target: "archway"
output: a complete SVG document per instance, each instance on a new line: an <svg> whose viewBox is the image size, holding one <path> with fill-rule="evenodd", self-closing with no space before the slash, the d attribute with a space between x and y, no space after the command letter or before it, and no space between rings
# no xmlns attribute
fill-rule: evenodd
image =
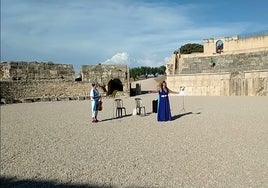
<svg viewBox="0 0 268 188"><path fill-rule="evenodd" d="M216 43L216 53L221 53L223 50L223 42L220 40L219 39Z"/></svg>
<svg viewBox="0 0 268 188"><path fill-rule="evenodd" d="M109 81L108 84L108 90L107 94L110 95L116 90L119 91L123 91L123 86L121 81L119 80L121 79L113 79Z"/></svg>

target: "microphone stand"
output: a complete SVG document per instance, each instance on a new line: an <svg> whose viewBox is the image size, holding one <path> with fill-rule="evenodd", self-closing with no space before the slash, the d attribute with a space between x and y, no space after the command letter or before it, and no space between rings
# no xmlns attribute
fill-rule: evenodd
<svg viewBox="0 0 268 188"><path fill-rule="evenodd" d="M182 111L187 111L185 110L184 99L184 93L182 96L182 106L183 106L181 110Z"/></svg>
<svg viewBox="0 0 268 188"><path fill-rule="evenodd" d="M182 86L181 85L180 90L182 98L182 107L181 111L187 111L185 110L185 106L184 103L185 105L184 99L185 93L184 92L185 88L186 87Z"/></svg>

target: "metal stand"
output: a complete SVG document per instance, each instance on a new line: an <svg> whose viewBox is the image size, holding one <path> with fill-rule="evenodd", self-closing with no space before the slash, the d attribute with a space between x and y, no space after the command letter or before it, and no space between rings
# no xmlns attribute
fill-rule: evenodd
<svg viewBox="0 0 268 188"><path fill-rule="evenodd" d="M183 112L187 111L185 110L184 99L184 95L182 95L182 107L181 111L185 111Z"/></svg>
<svg viewBox="0 0 268 188"><path fill-rule="evenodd" d="M182 97L182 107L181 111L187 111L185 109L184 100L185 92L184 94L185 90L185 86L180 86L180 93Z"/></svg>

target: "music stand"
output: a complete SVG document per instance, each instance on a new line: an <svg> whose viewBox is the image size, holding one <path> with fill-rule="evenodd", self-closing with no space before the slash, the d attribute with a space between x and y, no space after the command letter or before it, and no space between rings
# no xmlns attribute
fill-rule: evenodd
<svg viewBox="0 0 268 188"><path fill-rule="evenodd" d="M182 107L181 111L186 111L185 108L184 102L185 90L185 86L180 86L180 90L179 95L182 96Z"/></svg>

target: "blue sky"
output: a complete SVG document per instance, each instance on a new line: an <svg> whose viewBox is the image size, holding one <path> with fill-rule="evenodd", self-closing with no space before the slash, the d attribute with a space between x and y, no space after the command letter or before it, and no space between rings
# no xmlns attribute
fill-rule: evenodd
<svg viewBox="0 0 268 188"><path fill-rule="evenodd" d="M94 65L99 63L116 64L127 64L131 67L144 66L159 66L164 65L174 51L186 43L202 43L203 39L216 37L253 34L260 32L268 31L268 16L267 12L268 0L226 0L222 1L212 0L158 0L81 0L1 0L1 61L40 61L67 64L73 64L76 71L80 70L82 65Z"/></svg>

